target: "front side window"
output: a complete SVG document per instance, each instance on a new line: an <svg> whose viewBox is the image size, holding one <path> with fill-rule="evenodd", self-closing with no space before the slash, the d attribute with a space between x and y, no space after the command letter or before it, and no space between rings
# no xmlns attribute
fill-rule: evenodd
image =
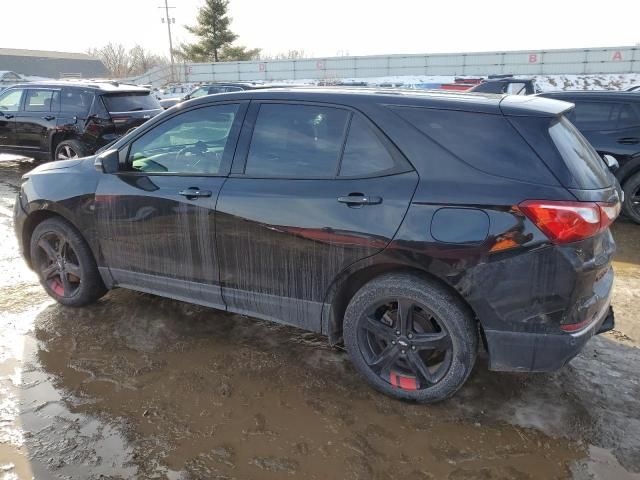
<svg viewBox="0 0 640 480"><path fill-rule="evenodd" d="M25 111L36 112L49 112L57 109L53 104L55 98L56 104L60 94L52 90L33 90L29 89L27 92L25 104Z"/></svg>
<svg viewBox="0 0 640 480"><path fill-rule="evenodd" d="M389 170L394 167L394 161L391 155L382 142L364 120L360 116L355 116L351 123L343 156L340 169L340 176L367 176Z"/></svg>
<svg viewBox="0 0 640 480"><path fill-rule="evenodd" d="M344 138L349 112L337 108L309 105L275 104L262 104L255 124L244 174L263 177L291 177L298 178L331 177L335 176Z"/></svg>
<svg viewBox="0 0 640 480"><path fill-rule="evenodd" d="M151 173L159 173L200 174L215 175L220 173L221 162L231 128L238 110L238 104L227 104L206 107L181 113L160 124L132 143L128 157L128 162L130 170Z"/></svg>
<svg viewBox="0 0 640 480"><path fill-rule="evenodd" d="M22 97L23 91L22 89L17 89L4 92L0 97L0 110L5 111L9 111L14 112L19 110Z"/></svg>

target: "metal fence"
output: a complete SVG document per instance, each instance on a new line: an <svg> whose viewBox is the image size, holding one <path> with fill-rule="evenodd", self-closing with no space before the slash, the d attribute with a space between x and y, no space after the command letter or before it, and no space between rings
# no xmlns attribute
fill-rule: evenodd
<svg viewBox="0 0 640 480"><path fill-rule="evenodd" d="M601 74L640 73L640 46L623 47L495 52L448 54L426 54L340 57L326 57L309 59L206 63L192 63L175 65L173 74L170 67L157 68L131 80L143 84L164 85L172 80L183 82L241 81L323 80L400 76L484 76L492 74L536 75L555 74Z"/></svg>

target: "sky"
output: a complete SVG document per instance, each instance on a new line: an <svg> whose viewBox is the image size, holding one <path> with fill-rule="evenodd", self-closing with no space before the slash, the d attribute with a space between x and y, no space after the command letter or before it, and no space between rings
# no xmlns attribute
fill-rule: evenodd
<svg viewBox="0 0 640 480"><path fill-rule="evenodd" d="M303 50L309 56L360 55L402 53L435 53L619 46L640 44L640 0L609 0L605 2L562 0L513 0L509 1L479 0L397 0L231 0L229 9L233 31L239 35L236 44L262 48L265 53L275 54L293 49ZM155 53L168 55L167 25L162 22L164 0L111 0L102 3L83 0L4 0L0 47L79 52L111 42L121 43L128 47L139 44ZM173 28L174 45L193 40L183 27L195 23L198 8L204 0L169 0L171 16L177 20Z"/></svg>

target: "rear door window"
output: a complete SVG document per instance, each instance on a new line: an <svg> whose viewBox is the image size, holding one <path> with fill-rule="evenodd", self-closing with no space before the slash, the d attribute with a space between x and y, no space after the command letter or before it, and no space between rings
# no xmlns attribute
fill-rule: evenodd
<svg viewBox="0 0 640 480"><path fill-rule="evenodd" d="M594 189L606 187L611 183L604 162L590 144L582 135L571 122L568 121L565 117L561 117L558 121L554 122L549 129L550 136L568 168L571 172L579 188L590 189Z"/></svg>
<svg viewBox="0 0 640 480"><path fill-rule="evenodd" d="M394 169L394 159L381 140L363 118L357 115L352 119L345 147L340 169L340 176L370 176Z"/></svg>
<svg viewBox="0 0 640 480"><path fill-rule="evenodd" d="M602 102L589 102L575 101L573 98L568 100L575 103L575 109L569 114L569 118L579 129L584 131L611 130L615 125L619 111L619 105L614 103Z"/></svg>
<svg viewBox="0 0 640 480"><path fill-rule="evenodd" d="M250 176L267 177L311 178L322 177L335 177L342 148L349 112L338 108L310 105L278 104L262 104L256 120L245 168L245 174Z"/></svg>
<svg viewBox="0 0 640 480"><path fill-rule="evenodd" d="M32 112L50 112L57 109L57 105L53 105L54 101L58 101L59 97L54 90L36 89L28 89L25 102L25 111Z"/></svg>
<svg viewBox="0 0 640 480"><path fill-rule="evenodd" d="M155 97L148 92L122 92L124 93L107 94L102 96L107 110L111 113L129 112L160 109L162 108Z"/></svg>
<svg viewBox="0 0 640 480"><path fill-rule="evenodd" d="M623 129L636 127L640 127L640 102L637 104L630 103L628 104L622 104L620 105L617 129Z"/></svg>

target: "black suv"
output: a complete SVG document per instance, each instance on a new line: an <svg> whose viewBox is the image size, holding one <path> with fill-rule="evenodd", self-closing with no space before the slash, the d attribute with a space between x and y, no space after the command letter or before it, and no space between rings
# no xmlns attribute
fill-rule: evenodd
<svg viewBox="0 0 640 480"><path fill-rule="evenodd" d="M563 91L546 93L541 96L567 101L575 104L575 108L566 116L581 132L601 155L607 154L615 157L619 165L615 173L625 193L623 212L634 221L640 224L640 95L634 92L614 91Z"/></svg>
<svg viewBox="0 0 640 480"><path fill-rule="evenodd" d="M135 86L115 83L73 82L53 82L49 83L34 83L13 85L0 93L0 153L8 153L48 160L62 160L89 155L161 112L161 107L149 90Z"/></svg>
<svg viewBox="0 0 640 480"><path fill-rule="evenodd" d="M431 402L451 396L471 374L480 340L484 342L493 370L546 371L559 368L577 354L592 335L614 327L610 307L613 273L610 263L615 247L609 228L620 210L618 183L589 144L564 116L572 104L533 97L336 89L276 89L208 96L186 102L180 108L165 111L94 158L45 164L26 174L15 207L15 229L27 263L36 271L46 292L63 305L80 306L96 301L110 288L123 287L288 324L327 335L332 343L343 341L357 370L376 388L395 397Z"/></svg>
<svg viewBox="0 0 640 480"><path fill-rule="evenodd" d="M179 103L187 100L201 97L207 95L226 93L269 88L273 88L273 86L256 83L230 82L221 82L219 83L213 83L202 85L196 88L188 94L182 97L170 98L160 100L160 104L165 110Z"/></svg>

